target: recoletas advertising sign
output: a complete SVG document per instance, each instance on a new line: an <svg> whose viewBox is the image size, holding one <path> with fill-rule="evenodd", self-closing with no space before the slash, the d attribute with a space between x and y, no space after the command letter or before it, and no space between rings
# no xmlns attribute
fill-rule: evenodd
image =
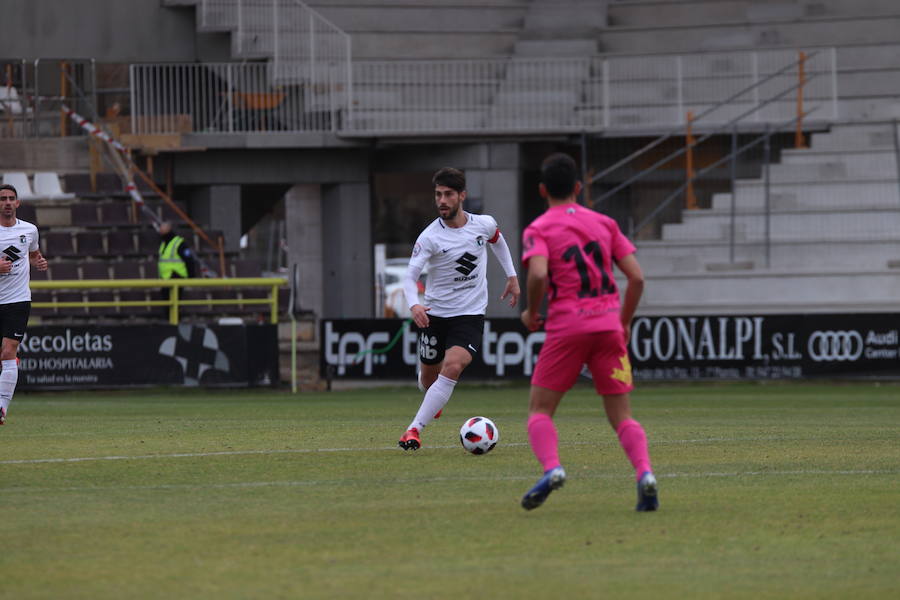
<svg viewBox="0 0 900 600"><path fill-rule="evenodd" d="M20 368L17 389L90 388L160 385L198 386L250 386L275 384L278 380L278 357L277 334L275 325L215 326L185 324L176 326L165 325L107 326L30 326L19 347Z"/></svg>

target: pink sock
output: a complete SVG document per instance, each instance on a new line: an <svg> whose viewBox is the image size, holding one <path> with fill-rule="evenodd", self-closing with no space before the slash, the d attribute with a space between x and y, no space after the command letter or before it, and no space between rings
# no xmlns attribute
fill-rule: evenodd
<svg viewBox="0 0 900 600"><path fill-rule="evenodd" d="M558 454L558 434L551 417L545 414L535 413L529 416L527 428L530 444L535 455L545 471L561 466Z"/></svg>
<svg viewBox="0 0 900 600"><path fill-rule="evenodd" d="M617 434L620 440L620 443L633 466L636 472L636 478L639 479L643 473L652 470L647 445L646 435L643 429L639 423L632 419L627 419L622 421L617 429Z"/></svg>

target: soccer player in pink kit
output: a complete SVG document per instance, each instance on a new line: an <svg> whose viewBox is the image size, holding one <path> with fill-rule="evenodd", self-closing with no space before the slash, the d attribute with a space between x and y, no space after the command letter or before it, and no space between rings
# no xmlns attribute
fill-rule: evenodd
<svg viewBox="0 0 900 600"><path fill-rule="evenodd" d="M652 511L658 508L657 483L652 472L645 433L640 424L631 417L629 393L633 388L626 341L630 334L630 324L643 290L643 273L634 255L635 247L621 232L614 220L575 203L581 189L574 160L567 155L558 153L547 157L541 167L540 195L548 201L549 209L525 229L523 236L523 262L528 271L526 288L527 307L521 316L524 326L533 331L542 325L538 310L549 286L548 313L544 324L547 334L532 377L527 431L531 447L545 473L522 500L523 509L530 510L540 506L551 492L565 484L566 474L559 460L557 431L552 418L562 397L574 384L584 364L591 370L597 394L602 395L606 414L636 472L638 498L636 511ZM614 261L626 276L628 284L621 308L613 271Z"/></svg>

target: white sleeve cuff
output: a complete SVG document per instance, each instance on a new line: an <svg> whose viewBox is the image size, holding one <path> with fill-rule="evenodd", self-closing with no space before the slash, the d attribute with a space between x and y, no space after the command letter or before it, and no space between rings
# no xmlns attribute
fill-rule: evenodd
<svg viewBox="0 0 900 600"><path fill-rule="evenodd" d="M501 232L496 242L490 245L492 250L500 263L507 277L512 277L517 275L508 245L504 237Z"/></svg>

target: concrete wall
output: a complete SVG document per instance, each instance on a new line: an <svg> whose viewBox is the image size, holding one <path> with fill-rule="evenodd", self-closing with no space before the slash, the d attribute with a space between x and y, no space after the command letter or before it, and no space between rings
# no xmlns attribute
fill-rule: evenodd
<svg viewBox="0 0 900 600"><path fill-rule="evenodd" d="M241 191L239 185L212 185L198 189L191 195L190 206L193 219L198 222L204 224L208 231L222 231L225 243L225 251L232 252L238 251L241 232Z"/></svg>
<svg viewBox="0 0 900 600"><path fill-rule="evenodd" d="M218 150L210 149L204 152L184 153L177 155L174 172L176 185L218 185L285 184L305 183L328 184L339 182L367 182L369 175L368 157L365 150L297 149L286 148L277 150L271 149Z"/></svg>
<svg viewBox="0 0 900 600"><path fill-rule="evenodd" d="M289 263L299 265L301 286L299 292L300 305L303 309L313 311L318 318L357 318L373 316L374 294L373 258L371 237L369 185L365 182L333 185L299 184L292 187L285 195Z"/></svg>
<svg viewBox="0 0 900 600"><path fill-rule="evenodd" d="M374 263L371 237L370 196L368 183L349 183L322 187L322 224L323 252L322 261L324 296L323 318L353 318L374 316Z"/></svg>
<svg viewBox="0 0 900 600"><path fill-rule="evenodd" d="M166 8L157 0L0 0L0 11L3 21L3 57L8 58L93 58L100 62L131 62L192 61L198 59L194 14L193 8Z"/></svg>

